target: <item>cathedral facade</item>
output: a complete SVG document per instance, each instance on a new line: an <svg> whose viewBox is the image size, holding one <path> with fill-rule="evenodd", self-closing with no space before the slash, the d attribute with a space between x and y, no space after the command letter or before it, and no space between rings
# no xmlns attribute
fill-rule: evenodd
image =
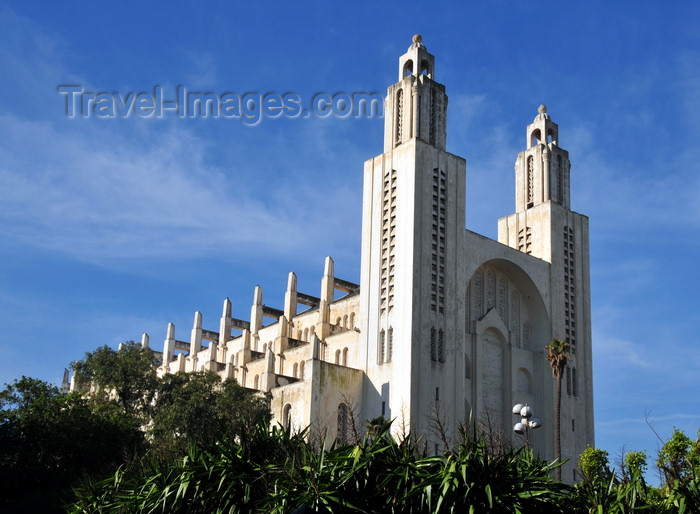
<svg viewBox="0 0 700 514"><path fill-rule="evenodd" d="M417 37L399 61L398 82L389 87L385 102L384 153L365 162L360 285L336 277L332 258L327 258L318 296L298 290L295 273L290 273L282 309L264 305L262 290L257 286L248 319L233 317L230 300L225 300L218 331L203 330L201 313L196 313L189 340L176 340L174 325L168 325L160 373L209 369L237 380L242 386L271 394L273 420L297 430L312 425L341 440L348 438L352 416L358 424L381 415L394 420L393 431L420 434L430 450L442 451L441 439L431 431L431 419L440 416L449 437L456 436L457 427L466 420L488 421L489 426L502 430L507 440L519 443L511 428L520 418L512 414L513 404L529 404L544 424L530 435L530 443L543 458L554 459L556 385L544 348L554 337L569 342L571 357L564 376L561 409L561 440L565 479L572 478L577 457L594 440L589 272L588 218L570 210L569 155L558 143L558 129L543 105L526 131L526 147L517 155L515 213L498 220L498 242L465 229L466 160L446 151L447 98L444 86L435 80L434 58Z"/></svg>

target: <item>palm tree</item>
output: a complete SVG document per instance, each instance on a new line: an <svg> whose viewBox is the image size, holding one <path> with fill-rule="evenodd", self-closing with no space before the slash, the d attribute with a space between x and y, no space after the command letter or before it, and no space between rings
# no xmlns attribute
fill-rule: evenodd
<svg viewBox="0 0 700 514"><path fill-rule="evenodd" d="M570 356L567 352L570 348L570 344L554 338L549 345L544 347L547 352L546 359L551 365L553 375L557 382L557 393L555 413L555 443L557 460L561 462L560 420L561 393L562 387L562 377ZM561 481L561 466L557 466L557 479Z"/></svg>

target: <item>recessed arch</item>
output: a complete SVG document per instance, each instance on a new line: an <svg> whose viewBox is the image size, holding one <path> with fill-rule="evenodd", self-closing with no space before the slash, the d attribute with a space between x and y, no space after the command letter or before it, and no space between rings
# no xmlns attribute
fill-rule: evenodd
<svg viewBox="0 0 700 514"><path fill-rule="evenodd" d="M427 59L423 59L420 64L420 69L418 74L421 75L425 75L430 78L432 78L432 69L431 69L429 61Z"/></svg>
<svg viewBox="0 0 700 514"><path fill-rule="evenodd" d="M285 430L291 431L291 412L292 406L288 402L284 407L282 413L282 425Z"/></svg>
<svg viewBox="0 0 700 514"><path fill-rule="evenodd" d="M519 368L516 373L516 387L518 392L532 394L532 375L527 369L523 368Z"/></svg>
<svg viewBox="0 0 700 514"><path fill-rule="evenodd" d="M513 287L518 291L521 300L518 315L518 321L520 325L522 345L523 349L534 350L543 348L551 339L551 327L549 314L538 288L529 275L517 263L501 258L486 260L478 265L471 274L469 283L473 292L484 296L480 298L472 298L470 305L472 312L472 319L477 320L477 326L488 312L481 303L488 293L480 282L487 268L491 268L498 274L502 274L507 277L510 283L509 287ZM503 335L508 339L508 332ZM503 320L507 326L509 321ZM481 311L477 310L481 304ZM510 331L514 327L507 327ZM479 283L475 283L475 277Z"/></svg>

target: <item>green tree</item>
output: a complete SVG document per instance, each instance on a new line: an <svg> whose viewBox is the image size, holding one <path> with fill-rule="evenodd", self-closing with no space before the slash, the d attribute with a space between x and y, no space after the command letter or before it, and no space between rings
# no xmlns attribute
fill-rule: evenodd
<svg viewBox="0 0 700 514"><path fill-rule="evenodd" d="M556 456L559 462L561 462L560 418L561 399L562 379L566 365L571 356L567 352L570 347L569 343L564 342L554 338L551 343L544 348L547 352L546 359L550 364L553 375L556 380L557 387L555 411L555 438ZM561 481L561 465L557 469L557 478Z"/></svg>
<svg viewBox="0 0 700 514"><path fill-rule="evenodd" d="M611 471L609 468L609 455L607 451L588 446L579 457L578 466L584 481L590 484L602 482L606 482L610 479Z"/></svg>
<svg viewBox="0 0 700 514"><path fill-rule="evenodd" d="M108 406L94 410L89 402L78 393L61 394L57 388L40 380L23 377L0 392L0 508L4 512L62 512L63 503L72 497L71 489L85 474L101 477L111 474L118 465L125 462L144 445L143 436L130 417Z"/></svg>
<svg viewBox="0 0 700 514"><path fill-rule="evenodd" d="M623 460L624 472L625 478L630 479L637 475L642 476L642 480L647 467L647 456L645 451L630 451L625 454Z"/></svg>
<svg viewBox="0 0 700 514"><path fill-rule="evenodd" d="M268 423L271 418L268 399L240 386L232 378L222 382L219 375L211 371L169 374L164 375L160 381L154 402L151 429L154 446L161 455L173 451L178 455L185 453L189 444L194 443L202 447L207 447L227 436L241 436L244 431L260 422Z"/></svg>
<svg viewBox="0 0 700 514"><path fill-rule="evenodd" d="M683 432L674 427L674 432L667 442L665 442L658 454L657 465L663 473L668 484L677 481L684 483L688 481L692 478L694 469L700 473L700 428L698 432L698 437L694 442Z"/></svg>
<svg viewBox="0 0 700 514"><path fill-rule="evenodd" d="M156 363L154 359L152 350L132 341L120 345L116 351L106 345L99 348L93 352L87 352L83 360L72 363L76 381L83 387L89 387L93 398L108 402L112 397L124 411L135 418L143 420L147 417L149 408L157 385Z"/></svg>

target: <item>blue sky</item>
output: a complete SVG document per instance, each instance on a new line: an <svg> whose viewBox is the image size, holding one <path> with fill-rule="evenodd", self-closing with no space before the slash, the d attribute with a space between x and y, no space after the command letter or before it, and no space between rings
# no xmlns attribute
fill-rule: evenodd
<svg viewBox="0 0 700 514"><path fill-rule="evenodd" d="M178 337L187 338L195 309L203 312L205 328L217 329L223 298L231 297L235 317L247 318L255 284L263 286L265 304L281 306L289 270L298 273L300 289L318 295L325 255L335 258L337 276L359 282L362 162L382 151L383 120L349 117L265 119L253 127L232 119L165 118L68 118L56 86L75 83L90 91L127 92L152 91L155 84L172 93L179 84L198 91L295 92L306 101L319 92L383 92L397 77L398 59L417 32L436 59L436 79L448 87L448 151L467 158L467 228L496 238L496 220L514 211L514 160L525 143L525 128L542 102L560 129L560 145L569 151L572 164L572 208L590 217L596 443L614 456L622 447L656 452L657 440L645 423L645 412L663 438L676 426L693 436L700 425L698 279L700 220L700 6L692 3L622 2L581 2L565 9L560 2L463 2L459 7L431 8L426 2L329 4L306 2L282 3L186 2L118 3L4 2L0 12L0 384L25 375L60 383L63 368L99 345L137 339L147 331L155 348L161 347L168 321L175 322Z"/></svg>

